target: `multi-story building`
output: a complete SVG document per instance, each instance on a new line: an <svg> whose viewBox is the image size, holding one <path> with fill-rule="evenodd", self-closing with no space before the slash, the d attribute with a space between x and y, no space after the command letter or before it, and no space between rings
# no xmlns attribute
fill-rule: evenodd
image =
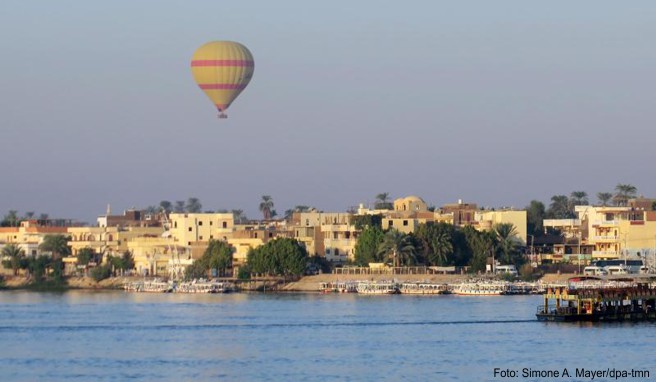
<svg viewBox="0 0 656 382"><path fill-rule="evenodd" d="M43 226L38 224L36 220L26 220L21 222L19 227L0 227L0 248L7 244L13 244L19 247L26 255L35 256L43 254L39 247L42 242L44 237L48 235L67 235L67 227L63 226Z"/></svg>

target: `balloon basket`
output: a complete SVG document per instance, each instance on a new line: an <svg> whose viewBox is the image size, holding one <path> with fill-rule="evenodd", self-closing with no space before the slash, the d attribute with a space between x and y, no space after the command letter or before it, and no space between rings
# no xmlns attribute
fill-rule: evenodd
<svg viewBox="0 0 656 382"><path fill-rule="evenodd" d="M228 118L227 114L221 113L218 116L219 119L226 119Z"/></svg>

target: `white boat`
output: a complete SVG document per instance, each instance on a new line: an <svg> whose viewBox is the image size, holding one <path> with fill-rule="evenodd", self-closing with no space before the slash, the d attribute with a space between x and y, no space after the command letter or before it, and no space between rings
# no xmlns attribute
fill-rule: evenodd
<svg viewBox="0 0 656 382"><path fill-rule="evenodd" d="M449 293L447 284L441 284L425 282L405 282L400 284L399 291L402 294L419 294L423 295L427 294L431 295L440 294L444 294Z"/></svg>
<svg viewBox="0 0 656 382"><path fill-rule="evenodd" d="M379 282L371 281L367 281L365 282L358 282L356 289L358 294L382 295L389 294L395 294L399 293L398 284L392 281L383 281Z"/></svg>
<svg viewBox="0 0 656 382"><path fill-rule="evenodd" d="M183 282L177 285L174 291L177 293L192 293L190 294L199 293L203 294L214 293L226 293L232 291L232 285L228 283L222 282L199 280L195 280L188 282Z"/></svg>
<svg viewBox="0 0 656 382"><path fill-rule="evenodd" d="M353 293L357 292L357 287L358 283L353 281L337 281L333 282L325 282L321 283L320 287L322 293Z"/></svg>
<svg viewBox="0 0 656 382"><path fill-rule="evenodd" d="M465 282L455 286L452 293L459 295L487 296L500 295L507 294L509 290L508 283L492 282Z"/></svg>

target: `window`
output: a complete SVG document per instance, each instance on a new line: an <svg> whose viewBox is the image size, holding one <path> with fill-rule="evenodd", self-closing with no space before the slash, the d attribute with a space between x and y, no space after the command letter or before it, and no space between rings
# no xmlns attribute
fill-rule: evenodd
<svg viewBox="0 0 656 382"><path fill-rule="evenodd" d="M388 227L392 227L393 225L393 221L391 220L389 220L388 225Z"/></svg>
<svg viewBox="0 0 656 382"><path fill-rule="evenodd" d="M199 236L199 240L202 241L203 240L203 236Z"/></svg>
<svg viewBox="0 0 656 382"><path fill-rule="evenodd" d="M214 238L213 235L210 235L210 239L213 239Z"/></svg>
<svg viewBox="0 0 656 382"><path fill-rule="evenodd" d="M177 228L177 222L178 221L174 222L174 228Z"/></svg>
<svg viewBox="0 0 656 382"><path fill-rule="evenodd" d="M223 229L224 228L227 228L227 222L224 221L222 224Z"/></svg>
<svg viewBox="0 0 656 382"><path fill-rule="evenodd" d="M210 220L209 225L212 226L213 224L212 220L211 222Z"/></svg>
<svg viewBox="0 0 656 382"><path fill-rule="evenodd" d="M331 253L331 252L330 248L326 248L326 255L330 255Z"/></svg>
<svg viewBox="0 0 656 382"><path fill-rule="evenodd" d="M254 234L254 238L258 238L258 234L256 231Z"/></svg>
<svg viewBox="0 0 656 382"><path fill-rule="evenodd" d="M188 230L190 232L192 232L192 227L189 227Z"/></svg>
<svg viewBox="0 0 656 382"><path fill-rule="evenodd" d="M337 256L339 256L340 252L339 254L339 249L336 248L334 251L334 255Z"/></svg>
<svg viewBox="0 0 656 382"><path fill-rule="evenodd" d="M338 239L338 232L333 232L333 239Z"/></svg>
<svg viewBox="0 0 656 382"><path fill-rule="evenodd" d="M203 224L202 220L201 222L200 220L198 223L199 226L202 226Z"/></svg>
<svg viewBox="0 0 656 382"><path fill-rule="evenodd" d="M408 220L403 220L403 226L408 226Z"/></svg>

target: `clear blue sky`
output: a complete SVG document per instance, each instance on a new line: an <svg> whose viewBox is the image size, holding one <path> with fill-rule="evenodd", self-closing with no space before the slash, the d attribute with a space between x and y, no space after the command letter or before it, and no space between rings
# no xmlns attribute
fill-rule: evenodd
<svg viewBox="0 0 656 382"><path fill-rule="evenodd" d="M612 191L617 183L633 183L644 196L656 196L654 178L656 101L656 1L554 1L541 3L521 1L161 1L59 1L4 0L0 4L0 150L3 171L0 192L0 215L11 209L91 221L110 203L115 211L198 196L206 209L243 209L251 217L259 217L257 209L262 194L272 195L279 214L298 203L333 211L373 200L377 193L388 192L394 197L416 194L435 206L461 199L487 206L526 206L532 198L548 203L550 196L582 189L593 197L599 191ZM212 40L236 40L249 47L256 61L254 79L230 108L228 120L217 120L215 110L191 79L189 60L196 47Z"/></svg>

